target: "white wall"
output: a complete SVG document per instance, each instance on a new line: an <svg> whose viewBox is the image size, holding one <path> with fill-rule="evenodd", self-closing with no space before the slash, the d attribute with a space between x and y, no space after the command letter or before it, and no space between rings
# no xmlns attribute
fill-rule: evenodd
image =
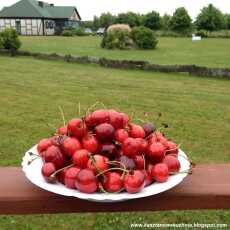
<svg viewBox="0 0 230 230"><path fill-rule="evenodd" d="M0 31L5 30L3 29L11 27L16 29L16 21L20 21L21 27L21 34L24 35L30 35L28 36L35 35L43 35L43 24L41 19L0 19ZM45 35L54 35L55 32L54 27L52 28L46 26L46 22L48 22L48 25L53 23L54 25L54 21L50 20L45 20L44 23L44 29Z"/></svg>

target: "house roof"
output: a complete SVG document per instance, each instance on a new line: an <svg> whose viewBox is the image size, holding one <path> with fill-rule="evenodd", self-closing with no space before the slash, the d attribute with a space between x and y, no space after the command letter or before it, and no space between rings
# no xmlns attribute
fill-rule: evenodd
<svg viewBox="0 0 230 230"><path fill-rule="evenodd" d="M43 2L42 1L43 6L40 5L38 1L34 0L22 0L9 7L4 7L0 13L0 18L51 18L55 18L59 19L64 18L69 18L74 14L72 13L76 12L80 20L81 18L77 10L74 6L56 6Z"/></svg>

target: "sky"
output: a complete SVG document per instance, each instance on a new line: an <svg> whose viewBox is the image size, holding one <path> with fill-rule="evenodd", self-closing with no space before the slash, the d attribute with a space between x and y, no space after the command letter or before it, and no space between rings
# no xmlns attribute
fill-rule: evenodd
<svg viewBox="0 0 230 230"><path fill-rule="evenodd" d="M99 16L100 14L105 12L109 12L113 14L117 14L123 12L132 11L138 13L145 13L149 12L153 10L158 11L162 15L166 13L172 15L175 9L182 6L186 8L193 19L195 19L199 12L201 8L208 5L210 3L214 4L218 8L225 13L230 13L230 0L46 0L46 2L53 3L56 5L76 6L83 20L89 20L93 19L94 14L95 15ZM9 6L13 4L19 0L0 0L0 10L4 6Z"/></svg>

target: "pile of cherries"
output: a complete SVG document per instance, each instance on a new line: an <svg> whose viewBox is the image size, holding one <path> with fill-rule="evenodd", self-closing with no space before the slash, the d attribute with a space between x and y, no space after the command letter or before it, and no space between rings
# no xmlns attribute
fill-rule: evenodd
<svg viewBox="0 0 230 230"><path fill-rule="evenodd" d="M38 152L43 161L41 172L46 181L50 183L60 182L70 189L76 189L84 193L104 192L113 193L118 193L124 191L131 193L137 193L143 188L155 182L166 182L171 174L177 174L180 170L180 163L178 159L178 146L173 142L168 139L150 123L145 123L141 125L132 123L127 114L113 110L101 109L89 113L82 118L75 118L69 121L67 125L57 129L55 136L41 140L37 146Z"/></svg>

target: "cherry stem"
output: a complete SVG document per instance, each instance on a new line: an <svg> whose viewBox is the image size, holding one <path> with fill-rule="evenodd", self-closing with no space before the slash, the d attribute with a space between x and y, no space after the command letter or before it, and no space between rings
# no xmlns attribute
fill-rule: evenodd
<svg viewBox="0 0 230 230"><path fill-rule="evenodd" d="M55 125L49 123L46 125L55 130L56 133L56 129Z"/></svg>
<svg viewBox="0 0 230 230"><path fill-rule="evenodd" d="M42 157L38 156L37 157L32 159L28 161L28 165L29 165L35 160L40 158Z"/></svg>
<svg viewBox="0 0 230 230"><path fill-rule="evenodd" d="M146 168L146 163L144 155L142 153L142 157L144 161L144 171Z"/></svg>
<svg viewBox="0 0 230 230"><path fill-rule="evenodd" d="M188 158L183 155L179 153L177 154L169 154L172 155L177 156L178 155L185 159L186 160L190 163L192 167L195 167L196 164Z"/></svg>
<svg viewBox="0 0 230 230"><path fill-rule="evenodd" d="M133 121L139 121L143 123L145 123L145 121L139 118L134 118Z"/></svg>
<svg viewBox="0 0 230 230"><path fill-rule="evenodd" d="M89 154L89 158L91 159L92 163L96 169L97 173L99 173L100 175L101 171L98 167L97 167L95 158L94 157L92 154Z"/></svg>
<svg viewBox="0 0 230 230"><path fill-rule="evenodd" d="M99 188L101 192L109 194L117 194L125 190L125 188L124 187L119 190L120 191L114 192L110 192L106 191L101 183L99 183Z"/></svg>
<svg viewBox="0 0 230 230"><path fill-rule="evenodd" d="M78 105L78 116L81 117L81 105L79 100Z"/></svg>
<svg viewBox="0 0 230 230"><path fill-rule="evenodd" d="M61 106L58 107L60 111L62 118L64 127L66 124L63 110L61 107Z"/></svg>
<svg viewBox="0 0 230 230"><path fill-rule="evenodd" d="M55 177L56 175L57 174L62 171L69 168L74 166L74 164L70 164L72 165L69 165L60 169L56 171L52 174L51 173L51 177Z"/></svg>
<svg viewBox="0 0 230 230"><path fill-rule="evenodd" d="M173 149L169 149L164 152L167 152L176 150L180 148L182 144L180 143L181 144L177 145L177 147Z"/></svg>
<svg viewBox="0 0 230 230"><path fill-rule="evenodd" d="M102 184L100 182L99 184L99 188L100 192L104 193L108 193L104 188Z"/></svg>
<svg viewBox="0 0 230 230"><path fill-rule="evenodd" d="M168 174L172 175L183 174L185 173L192 174L193 170L192 166L187 170L186 170L178 172L171 172Z"/></svg>
<svg viewBox="0 0 230 230"><path fill-rule="evenodd" d="M96 102L88 108L86 114L87 114L94 108L98 105L100 104L100 106L101 104L103 108L106 109L106 107L102 102L98 101Z"/></svg>
<svg viewBox="0 0 230 230"><path fill-rule="evenodd" d="M129 171L121 168L112 168L105 170L96 175L96 177L97 177L107 172L114 170L119 170L124 172L129 173Z"/></svg>
<svg viewBox="0 0 230 230"><path fill-rule="evenodd" d="M127 171L126 167L122 162L114 161L110 161L107 163L114 165L120 164L123 168L123 169ZM124 170L121 177L123 178L125 174L125 172Z"/></svg>
<svg viewBox="0 0 230 230"><path fill-rule="evenodd" d="M34 156L41 157L41 156L32 152L28 152L30 156Z"/></svg>

